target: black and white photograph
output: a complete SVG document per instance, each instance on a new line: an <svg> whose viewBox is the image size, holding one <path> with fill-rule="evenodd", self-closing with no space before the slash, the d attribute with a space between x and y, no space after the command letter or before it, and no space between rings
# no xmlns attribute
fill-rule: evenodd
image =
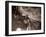
<svg viewBox="0 0 46 37"><path fill-rule="evenodd" d="M6 34L9 35L14 35L18 34L16 35L23 34L40 34L46 32L44 30L46 29L43 27L45 27L44 23L45 19L44 21L45 16L44 18L45 13L44 15L45 12L44 9L45 8L44 5L46 4L42 3L38 3L28 2L23 3L25 2L17 2L13 1L15 2L6 2L6 6L7 4L6 9L6 16L5 14L6 18L6 25L7 23L6 28ZM8 32L8 33L7 34L7 32Z"/></svg>
<svg viewBox="0 0 46 37"><path fill-rule="evenodd" d="M23 6L12 6L12 31L16 31L19 30L23 31L24 30L40 30L41 28L41 7L35 7Z"/></svg>

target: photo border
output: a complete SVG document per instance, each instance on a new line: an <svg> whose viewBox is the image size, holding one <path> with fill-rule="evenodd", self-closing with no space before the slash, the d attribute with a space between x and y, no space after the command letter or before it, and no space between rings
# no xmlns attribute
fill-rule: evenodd
<svg viewBox="0 0 46 37"><path fill-rule="evenodd" d="M29 35L40 34L45 34L45 3L41 3L33 2L28 2L16 1L5 1L5 36L13 36L24 35ZM42 33L33 33L21 34L15 34L9 35L9 3L24 3L28 4L26 3L31 4L40 4L44 5L44 32Z"/></svg>

